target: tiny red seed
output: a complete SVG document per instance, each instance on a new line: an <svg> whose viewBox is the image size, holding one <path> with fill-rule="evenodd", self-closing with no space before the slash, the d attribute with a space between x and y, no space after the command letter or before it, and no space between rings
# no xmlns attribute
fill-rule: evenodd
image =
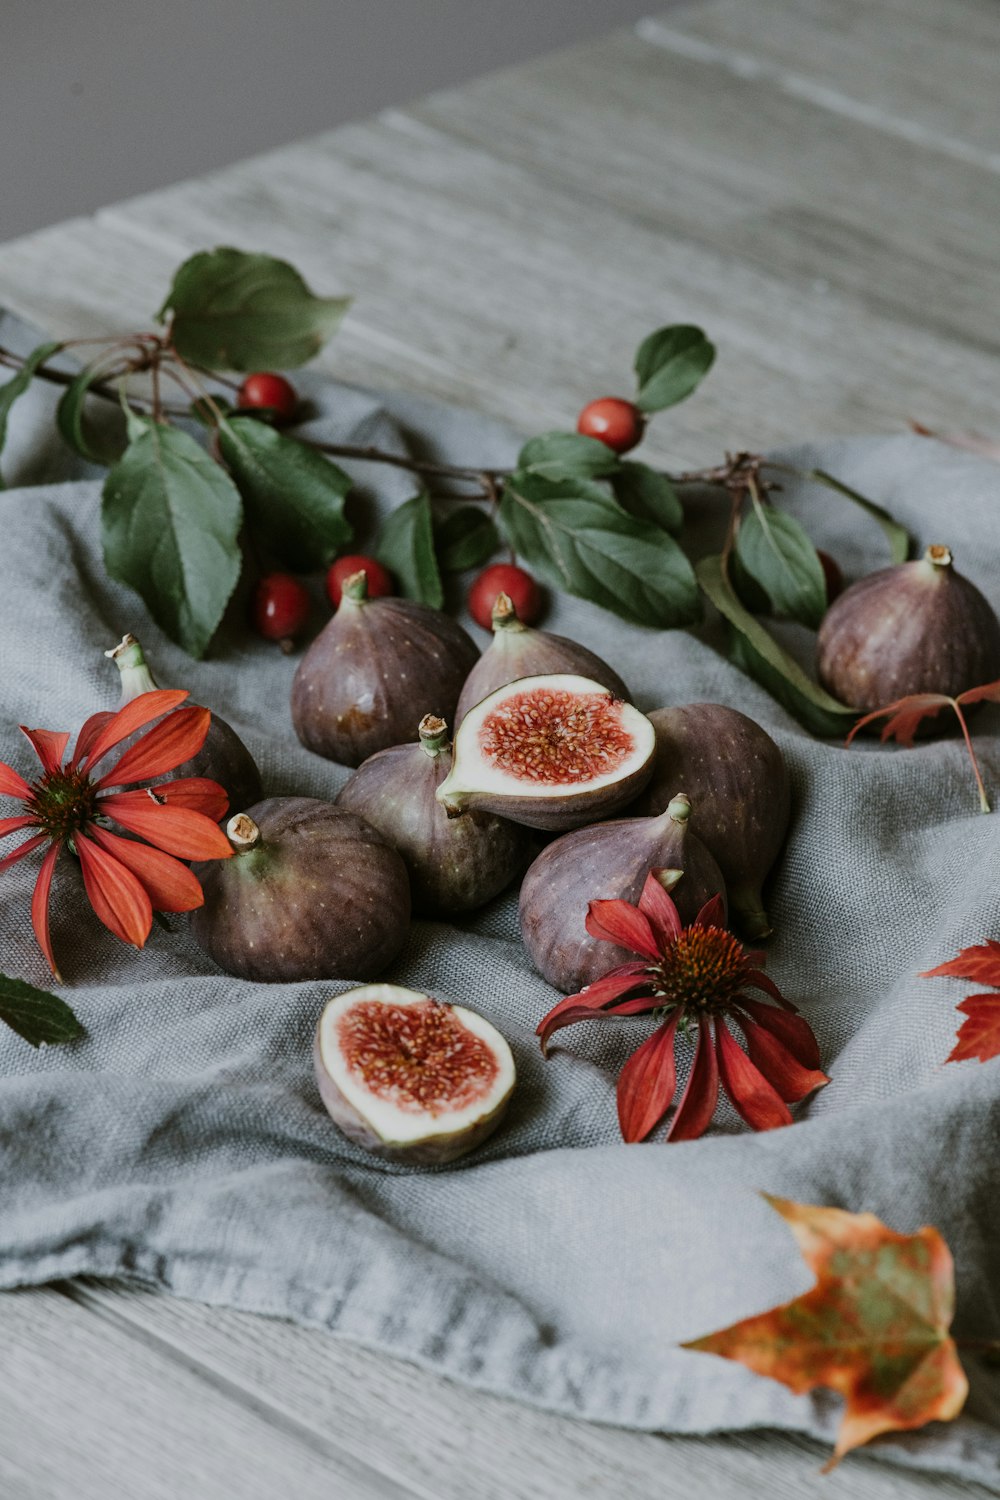
<svg viewBox="0 0 1000 1500"><path fill-rule="evenodd" d="M296 390L286 378L274 372L261 371L248 375L240 385L237 398L239 407L254 410L272 410L280 421L288 421L294 416L299 404L299 400Z"/></svg>
<svg viewBox="0 0 1000 1500"><path fill-rule="evenodd" d="M459 1111L487 1095L500 1069L489 1044L465 1027L448 1006L430 998L424 1002L407 1006L362 1000L343 1015L337 1026L340 1049L347 1067L362 1080L370 1092L406 1113Z"/></svg>
<svg viewBox="0 0 1000 1500"><path fill-rule="evenodd" d="M260 580L254 593L252 607L252 618L255 629L265 639L279 642L292 641L301 633L309 614L310 598L302 583L286 573L270 573Z"/></svg>
<svg viewBox="0 0 1000 1500"><path fill-rule="evenodd" d="M374 598L394 595L396 591L393 576L376 560L363 554L339 557L329 568L326 577L326 592L334 610L340 606L344 582L361 570L366 573L368 598Z"/></svg>
<svg viewBox="0 0 1000 1500"><path fill-rule="evenodd" d="M605 397L592 401L582 409L578 417L577 428L579 433L599 440L618 454L622 454L634 448L642 438L645 426L645 416L634 403L623 398Z"/></svg>
<svg viewBox="0 0 1000 1500"><path fill-rule="evenodd" d="M486 717L478 730L481 752L488 763L516 779L551 785L573 782L582 784L616 770L635 747L633 737L621 724L620 707L612 698L596 693L576 693L538 688L508 696Z"/></svg>

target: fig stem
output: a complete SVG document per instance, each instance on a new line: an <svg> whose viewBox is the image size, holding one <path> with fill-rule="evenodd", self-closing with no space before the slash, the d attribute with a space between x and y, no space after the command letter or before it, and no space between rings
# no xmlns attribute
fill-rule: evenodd
<svg viewBox="0 0 1000 1500"><path fill-rule="evenodd" d="M418 727L418 734L421 747L429 757L435 758L447 749L449 744L448 729L446 721L434 715L428 714L421 721Z"/></svg>
<svg viewBox="0 0 1000 1500"><path fill-rule="evenodd" d="M494 633L503 632L517 633L525 631L527 628L518 616L515 605L508 594L501 592L497 597L492 610L492 628Z"/></svg>
<svg viewBox="0 0 1000 1500"><path fill-rule="evenodd" d="M369 593L367 571L362 568L345 580L342 587L342 597L357 602L367 601Z"/></svg>
<svg viewBox="0 0 1000 1500"><path fill-rule="evenodd" d="M127 703L144 693L156 690L158 685L147 663L139 641L130 633L124 636L118 646L105 652L105 656L114 661L121 677L123 703Z"/></svg>
<svg viewBox="0 0 1000 1500"><path fill-rule="evenodd" d="M667 807L666 811L671 820L677 823L686 824L690 818L691 804L685 793L678 793L672 798Z"/></svg>
<svg viewBox="0 0 1000 1500"><path fill-rule="evenodd" d="M236 854L246 853L258 846L261 840L260 827L245 813L239 813L230 818L226 826L226 835Z"/></svg>

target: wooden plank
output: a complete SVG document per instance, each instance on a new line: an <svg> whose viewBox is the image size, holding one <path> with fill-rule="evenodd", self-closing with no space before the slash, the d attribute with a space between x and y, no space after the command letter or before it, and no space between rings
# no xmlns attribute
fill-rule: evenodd
<svg viewBox="0 0 1000 1500"><path fill-rule="evenodd" d="M746 261L817 301L832 288L871 312L909 323L992 353L1000 352L1000 266L995 253L996 222L1000 216L1000 172L942 154L934 147L873 128L864 118L832 118L825 101L775 87L771 74L736 66L731 56L678 29L685 15L695 24L703 9L679 12L676 28L650 23L641 34L659 46L625 35L541 59L515 72L488 77L464 89L433 96L414 107L416 118L527 167L557 186L612 204L635 220ZM1000 92L1000 10L992 61L994 92ZM866 338L858 363L869 359L871 340Z"/></svg>
<svg viewBox="0 0 1000 1500"><path fill-rule="evenodd" d="M110 1318L152 1342L157 1351L173 1351L230 1387L241 1385L253 1403L262 1401L319 1436L335 1432L338 1446L364 1462L374 1450L384 1470L443 1500L575 1500L582 1495L618 1500L728 1499L737 1492L751 1500L855 1499L862 1485L866 1500L972 1499L988 1492L956 1480L906 1472L863 1457L825 1477L817 1472L826 1455L818 1445L787 1434L744 1434L717 1439L664 1438L578 1422L456 1386L428 1372L290 1324L144 1294L88 1281L77 1293L98 1316Z"/></svg>
<svg viewBox="0 0 1000 1500"><path fill-rule="evenodd" d="M771 84L815 99L841 118L862 117L873 129L899 133L957 160L978 161L1000 170L1000 120L996 107L1000 53L1000 13L993 0L878 0L795 0L706 0L639 24L639 33L683 49L683 39L702 41L729 68L753 72Z"/></svg>
<svg viewBox="0 0 1000 1500"><path fill-rule="evenodd" d="M340 1446L335 1422L320 1431L297 1422L294 1412L282 1411L172 1347L168 1352L52 1289L6 1293L0 1303L3 1397L0 1403L0 1491L7 1500L200 1500L236 1494L242 1500L269 1500L291 1493L299 1500L327 1500L339 1481L354 1500L433 1500L432 1493L382 1472L376 1447L363 1456Z"/></svg>

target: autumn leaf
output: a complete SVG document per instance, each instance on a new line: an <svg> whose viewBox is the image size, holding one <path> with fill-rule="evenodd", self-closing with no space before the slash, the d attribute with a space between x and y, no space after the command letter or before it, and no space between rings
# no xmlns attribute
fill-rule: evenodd
<svg viewBox="0 0 1000 1500"><path fill-rule="evenodd" d="M986 437L974 432L935 432L919 422L911 420L910 425L912 431L918 435L936 439L941 442L988 458L1000 462L1000 441Z"/></svg>
<svg viewBox="0 0 1000 1500"><path fill-rule="evenodd" d="M967 1016L958 1032L955 1046L945 1062L977 1059L983 1063L1000 1054L1000 993L970 996L956 1007ZM923 973L921 977L956 977L990 985L1000 992L1000 942L988 938L984 944L966 947L953 959Z"/></svg>
<svg viewBox="0 0 1000 1500"><path fill-rule="evenodd" d="M906 748L912 748L918 728L923 721L937 716L942 709L950 707L958 719L974 772L982 812L989 813L990 807L963 708L984 701L1000 702L1000 680L963 691L954 697L943 694L912 694L867 714L857 720L847 737L845 744L849 747L859 732L880 718L887 718L879 737L883 743L893 737Z"/></svg>
<svg viewBox="0 0 1000 1500"><path fill-rule="evenodd" d="M928 1225L909 1235L895 1233L872 1214L802 1204L764 1194L765 1198L789 1224L805 1261L818 1277L813 1289L776 1308L682 1346L732 1359L803 1394L823 1386L843 1395L846 1405L830 1468L850 1451L884 1432L915 1429L933 1420L953 1420L964 1406L968 1384L949 1330L954 1310L954 1275L952 1255L939 1232Z"/></svg>

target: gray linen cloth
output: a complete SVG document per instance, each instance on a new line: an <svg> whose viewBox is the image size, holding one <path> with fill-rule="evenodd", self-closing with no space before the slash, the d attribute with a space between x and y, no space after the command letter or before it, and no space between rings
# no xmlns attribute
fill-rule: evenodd
<svg viewBox="0 0 1000 1500"><path fill-rule="evenodd" d="M458 923L415 921L404 954L386 977L469 1004L493 1018L511 1042L521 1078L507 1125L469 1161L431 1173L379 1166L340 1135L322 1109L311 1071L311 1034L334 983L251 985L216 971L176 919L138 955L109 936L86 907L67 859L55 889L53 935L87 1038L37 1053L0 1026L0 1286L13 1287L83 1274L138 1281L183 1297L294 1319L418 1362L464 1382L583 1418L672 1433L778 1426L830 1438L840 1415L835 1399L797 1397L736 1365L676 1345L801 1293L813 1279L760 1191L877 1214L899 1231L936 1224L956 1254L960 1334L998 1336L1000 1066L945 1065L966 985L916 976L969 943L1000 934L1000 822L979 814L962 743L940 738L910 751L816 741L724 657L717 627L692 634L641 632L580 601L555 599L546 624L599 650L626 677L641 708L711 699L746 710L776 736L794 781L794 825L768 899L777 928L767 967L815 1027L832 1080L785 1130L754 1136L729 1114L698 1143L622 1145L613 1104L615 1073L649 1022L574 1028L544 1064L533 1029L557 996L533 971L518 938L515 894ZM333 796L349 773L299 747L285 706L296 661L253 638L244 625L245 596L235 601L208 661L195 664L158 632L138 599L106 578L99 552L99 483L72 481L48 434L51 398L40 391L17 408L4 469L10 488L0 499L0 757L29 773L33 762L16 724L75 730L89 712L116 704L117 674L101 653L129 629L140 635L163 685L184 686L231 721L259 759L268 793ZM950 543L962 570L1000 601L1000 487L995 466L913 437L810 444L795 453L889 505L919 540ZM480 417L303 380L322 410L311 429L357 441L415 442L460 460L502 464L517 450L513 436ZM1000 1485L1000 1381L971 1359L972 1398L960 1421L875 1445L882 1456ZM782 498L855 575L882 563L884 542L869 521L831 493L791 485ZM34 860L1 877L0 969L44 986L50 982L27 921ZM413 492L405 473L359 465L355 470L370 515ZM975 723L985 777L1000 804L998 715L989 709ZM694 535L720 504L706 494L690 501Z"/></svg>

